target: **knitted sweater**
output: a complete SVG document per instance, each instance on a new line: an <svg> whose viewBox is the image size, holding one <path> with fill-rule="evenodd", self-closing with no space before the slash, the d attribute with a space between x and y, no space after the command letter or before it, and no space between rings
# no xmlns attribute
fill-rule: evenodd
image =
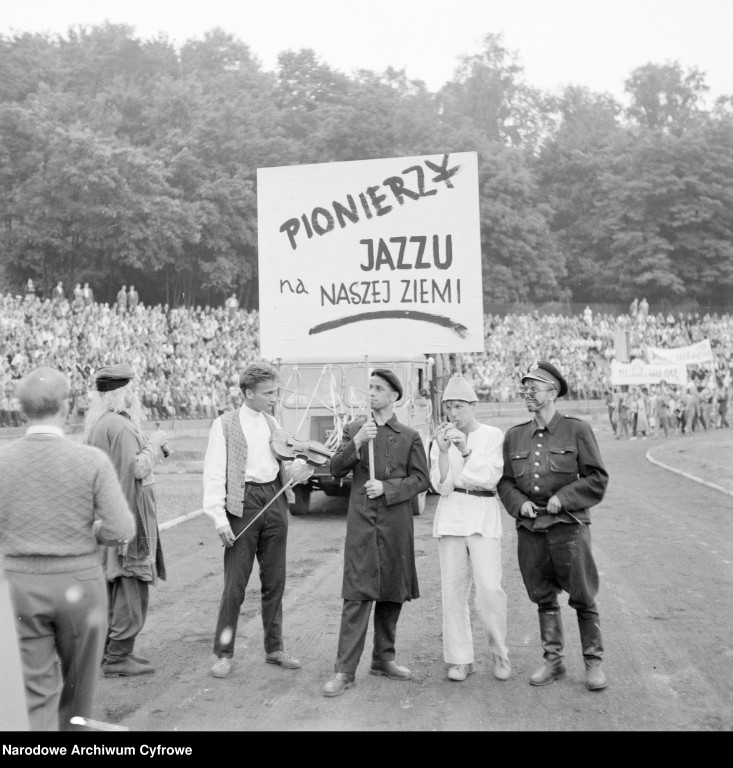
<svg viewBox="0 0 733 768"><path fill-rule="evenodd" d="M98 544L118 545L135 534L134 520L123 495L113 467L107 456L97 448L81 445L51 434L31 434L0 447L0 554L4 555L3 569L31 573L48 573L67 572L99 564Z"/></svg>

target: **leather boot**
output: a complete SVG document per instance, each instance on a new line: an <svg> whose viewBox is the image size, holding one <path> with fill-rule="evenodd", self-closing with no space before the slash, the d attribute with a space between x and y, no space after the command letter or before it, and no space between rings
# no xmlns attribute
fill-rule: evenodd
<svg viewBox="0 0 733 768"><path fill-rule="evenodd" d="M601 667L603 652L603 645L599 620L582 619L579 615L578 621L584 661L586 672L586 687L590 690L600 690L607 687L606 677Z"/></svg>
<svg viewBox="0 0 733 768"><path fill-rule="evenodd" d="M134 660L130 656L113 662L107 661L103 664L102 669L104 677L124 677L151 674L156 670L150 665L142 664Z"/></svg>
<svg viewBox="0 0 733 768"><path fill-rule="evenodd" d="M556 680L566 679L566 668L564 664L562 651L564 646L562 620L560 611L553 613L539 613L541 641L544 652L544 665L530 676L530 685L541 686L546 685Z"/></svg>

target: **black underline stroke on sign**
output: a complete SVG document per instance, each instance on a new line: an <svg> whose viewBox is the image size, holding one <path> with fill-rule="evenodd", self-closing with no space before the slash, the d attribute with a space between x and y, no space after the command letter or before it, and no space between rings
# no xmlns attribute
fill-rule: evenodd
<svg viewBox="0 0 733 768"><path fill-rule="evenodd" d="M391 319L407 319L432 323L449 329L456 333L460 338L466 338L468 331L467 327L445 316L410 310L386 310L368 312L348 316L318 324L309 330L309 335L313 335L348 325L353 323L370 320Z"/></svg>

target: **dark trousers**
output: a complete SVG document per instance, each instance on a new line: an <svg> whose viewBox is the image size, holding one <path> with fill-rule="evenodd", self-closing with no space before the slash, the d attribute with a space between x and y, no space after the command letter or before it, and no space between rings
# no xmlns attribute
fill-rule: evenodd
<svg viewBox="0 0 733 768"><path fill-rule="evenodd" d="M108 604L108 629L104 652L104 663L115 663L124 661L133 651L136 638L142 630L147 616L149 597L149 583L133 577L122 576L107 582Z"/></svg>
<svg viewBox="0 0 733 768"><path fill-rule="evenodd" d="M354 674L364 648L371 610L373 601L344 600L342 614L335 671ZM397 623L402 607L401 603L386 601L376 601L374 617L374 635L372 659L380 661L395 660L395 644Z"/></svg>
<svg viewBox="0 0 733 768"><path fill-rule="evenodd" d="M532 532L523 527L518 527L518 560L523 580L530 600L537 604L539 613L556 613L559 609L558 596L563 590L569 593L569 605L577 611L579 618L598 621L599 615L595 602L599 587L599 577L592 553L589 525L557 523L540 532Z"/></svg>
<svg viewBox="0 0 733 768"><path fill-rule="evenodd" d="M107 598L103 571L99 565L67 573L33 574L5 571L17 620L17 626L30 728L34 731L87 730L70 724L72 716L91 718L105 635Z"/></svg>
<svg viewBox="0 0 733 768"><path fill-rule="evenodd" d="M283 649L282 632L282 604L286 575L286 549L288 522L288 507L284 492L273 503L235 542L233 546L224 548L224 584L215 633L214 652L218 658L233 658L238 619L255 558L259 562L261 587L261 610L264 633L264 644L266 653L273 653ZM227 514L227 518L235 537L275 495L281 488L281 482L277 479L271 483L264 485L247 484L245 492L244 513L241 518Z"/></svg>

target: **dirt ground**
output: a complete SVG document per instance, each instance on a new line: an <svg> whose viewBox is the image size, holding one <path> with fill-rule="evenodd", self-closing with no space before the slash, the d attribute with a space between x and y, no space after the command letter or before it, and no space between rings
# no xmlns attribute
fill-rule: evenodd
<svg viewBox="0 0 733 768"><path fill-rule="evenodd" d="M733 437L729 428L696 434L689 438L674 437L650 442L649 447L651 461L657 460L678 471L686 473L710 483L717 485L733 494Z"/></svg>
<svg viewBox="0 0 733 768"><path fill-rule="evenodd" d="M241 614L232 676L221 681L210 677L213 632L222 582L222 551L209 520L202 515L162 532L170 578L152 591L149 617L138 650L152 659L155 674L131 679L100 679L96 718L140 732L171 732L186 740L208 732L267 731L729 731L733 729L733 648L730 637L733 553L731 496L650 462L647 455L688 474L705 473L716 485L733 484L733 435L727 430L659 440L617 441L602 423L596 431L611 478L606 500L592 512L594 551L601 575L600 605L610 687L602 692L587 692L574 613L562 598L569 680L537 690L526 683L541 658L535 609L526 597L516 562L516 534L511 519L504 518L503 581L509 604L509 646L515 674L504 683L491 676L488 652L472 607L477 673L463 683L448 682L442 657L440 575L432 526L436 497L430 497L424 514L415 519L415 542L421 598L405 605L398 628L398 661L413 669L413 680L401 683L368 675L369 639L357 675L357 686L334 700L322 697L322 685L332 673L341 607L340 589L345 522L344 501L314 494L311 514L290 518L288 577L284 607L285 648L303 662L301 670L287 671L264 663L257 574L253 573ZM160 511L168 519L192 510L199 502L191 479L179 473L187 460L195 461L195 436L188 456L178 455L179 467L158 477L161 499L186 478L183 494L189 505Z"/></svg>
<svg viewBox="0 0 733 768"><path fill-rule="evenodd" d="M129 729L127 737L148 742L193 745L203 758L222 745L234 746L240 732L487 732L720 732L733 730L733 642L729 631L733 605L733 528L731 519L733 483L733 430L721 430L662 440L617 441L600 419L594 426L611 479L605 500L592 511L593 546L601 577L599 602L606 652L604 663L610 686L600 693L585 690L582 658L574 613L562 596L568 680L538 689L526 683L541 658L535 607L528 601L516 563L516 533L511 518L504 517L503 583L508 599L508 641L514 676L505 683L492 677L488 650L472 606L477 673L461 684L448 681L442 654L440 574L432 523L437 498L430 496L424 513L415 519L415 546L421 598L404 605L397 636L398 661L413 669L414 679L399 683L367 674L372 639L368 638L355 687L336 699L322 697L322 686L332 673L338 633L345 512L344 500L313 494L311 514L290 518L284 621L286 649L302 661L302 669L290 672L264 662L256 567L240 615L233 674L223 681L210 677L213 632L222 584L222 550L210 521L203 514L163 530L162 539L170 578L151 590L150 612L136 649L151 659L155 673L137 678L99 679L95 719ZM161 525L200 507L201 465L207 429L191 424L170 440L176 452L157 475ZM692 481L695 475L712 485Z"/></svg>

